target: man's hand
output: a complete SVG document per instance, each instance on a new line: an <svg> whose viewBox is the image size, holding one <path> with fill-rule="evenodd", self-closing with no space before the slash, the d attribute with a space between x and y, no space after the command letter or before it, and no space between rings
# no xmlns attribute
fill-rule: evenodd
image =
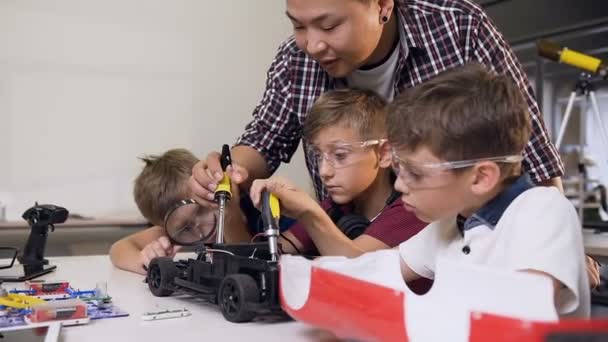
<svg viewBox="0 0 608 342"><path fill-rule="evenodd" d="M173 257L176 253L182 246L172 245L168 238L166 236L162 236L145 246L140 253L141 259L144 266L147 267L152 259L158 257L162 257L166 256Z"/></svg>
<svg viewBox="0 0 608 342"><path fill-rule="evenodd" d="M189 183L193 194L193 198L202 206L215 208L217 205L214 200L214 192L219 182L223 178L223 173L220 162L220 154L217 152L211 152L205 159L200 161L193 167L192 174ZM248 171L243 167L233 161L232 165L228 167L226 171L231 179L234 185L240 185L248 179Z"/></svg>
<svg viewBox="0 0 608 342"><path fill-rule="evenodd" d="M587 272L589 279L589 284L591 288L592 289L593 289L599 286L600 282L599 263L594 259L587 255L586 256L586 260Z"/></svg>
<svg viewBox="0 0 608 342"><path fill-rule="evenodd" d="M268 179L260 180L255 180L252 185L250 191L250 195L253 202L257 207L260 207L261 193L266 190L274 194L279 200L281 205L281 209L284 214L297 220L301 219L303 215L317 211L324 212L317 202L304 191L300 189L284 177L276 176Z"/></svg>

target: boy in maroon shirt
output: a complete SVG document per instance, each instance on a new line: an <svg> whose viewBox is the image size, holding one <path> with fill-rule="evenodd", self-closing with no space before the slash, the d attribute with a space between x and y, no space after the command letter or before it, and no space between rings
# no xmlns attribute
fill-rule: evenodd
<svg viewBox="0 0 608 342"><path fill-rule="evenodd" d="M403 207L399 194L393 190L394 175L391 169L391 153L385 139L386 102L372 91L342 89L330 91L322 95L311 108L303 127L305 153L312 167L318 167L322 183L330 196L320 203L335 224L320 229L308 227L301 223L297 223L281 235L280 241L283 253L310 255L330 255L355 257L367 252L394 247L418 233L426 225ZM412 285L413 290L419 292L428 288L430 282L424 281ZM292 186L288 181L278 176L271 179Z"/></svg>

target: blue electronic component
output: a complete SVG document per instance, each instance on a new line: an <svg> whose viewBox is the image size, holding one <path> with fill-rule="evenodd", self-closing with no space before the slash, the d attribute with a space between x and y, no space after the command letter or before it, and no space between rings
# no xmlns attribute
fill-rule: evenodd
<svg viewBox="0 0 608 342"><path fill-rule="evenodd" d="M87 305L87 309L88 315L91 320L103 319L107 318L124 317L129 316L129 314L121 309L115 306L107 307L100 307L96 304L90 301Z"/></svg>
<svg viewBox="0 0 608 342"><path fill-rule="evenodd" d="M12 289L14 290L10 290L9 293L20 294L31 296L35 295L36 293L36 291L34 290L22 290Z"/></svg>
<svg viewBox="0 0 608 342"><path fill-rule="evenodd" d="M67 292L70 296L74 298L93 297L96 295L96 290L76 290L70 287L71 288L68 288Z"/></svg>
<svg viewBox="0 0 608 342"><path fill-rule="evenodd" d="M24 317L31 312L30 310L20 309L14 309L3 307L5 308L0 308L0 329L5 328L24 325L26 324Z"/></svg>

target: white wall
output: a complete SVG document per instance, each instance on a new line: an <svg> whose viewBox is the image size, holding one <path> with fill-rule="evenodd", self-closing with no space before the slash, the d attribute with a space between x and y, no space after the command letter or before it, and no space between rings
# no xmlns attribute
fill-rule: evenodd
<svg viewBox="0 0 608 342"><path fill-rule="evenodd" d="M190 148L200 157L224 143L232 143L242 130L263 90L266 71L280 41L289 35L290 27L284 16L284 1L136 0L0 0L0 201L7 202L7 217L14 220L36 200L65 206L72 212L96 216L134 214L136 209L131 197L132 181L142 166L136 157L176 147ZM287 169L280 170L305 187L308 183L302 155L299 151Z"/></svg>
<svg viewBox="0 0 608 342"><path fill-rule="evenodd" d="M604 132L608 135L608 91L604 90L598 90L596 96L600 114L600 123L596 118L595 114L590 107L587 113L587 133L588 154L596 163L596 167L592 167L588 169L590 178L599 180L603 185L608 186L608 143L603 135L600 127L603 125Z"/></svg>

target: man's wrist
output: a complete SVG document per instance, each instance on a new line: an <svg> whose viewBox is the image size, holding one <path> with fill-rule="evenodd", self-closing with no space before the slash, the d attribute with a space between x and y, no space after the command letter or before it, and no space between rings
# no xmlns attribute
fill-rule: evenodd
<svg viewBox="0 0 608 342"><path fill-rule="evenodd" d="M543 186L549 186L547 187L553 186L557 188L563 193L563 185L561 179L561 177L555 177L540 182L538 185Z"/></svg>

